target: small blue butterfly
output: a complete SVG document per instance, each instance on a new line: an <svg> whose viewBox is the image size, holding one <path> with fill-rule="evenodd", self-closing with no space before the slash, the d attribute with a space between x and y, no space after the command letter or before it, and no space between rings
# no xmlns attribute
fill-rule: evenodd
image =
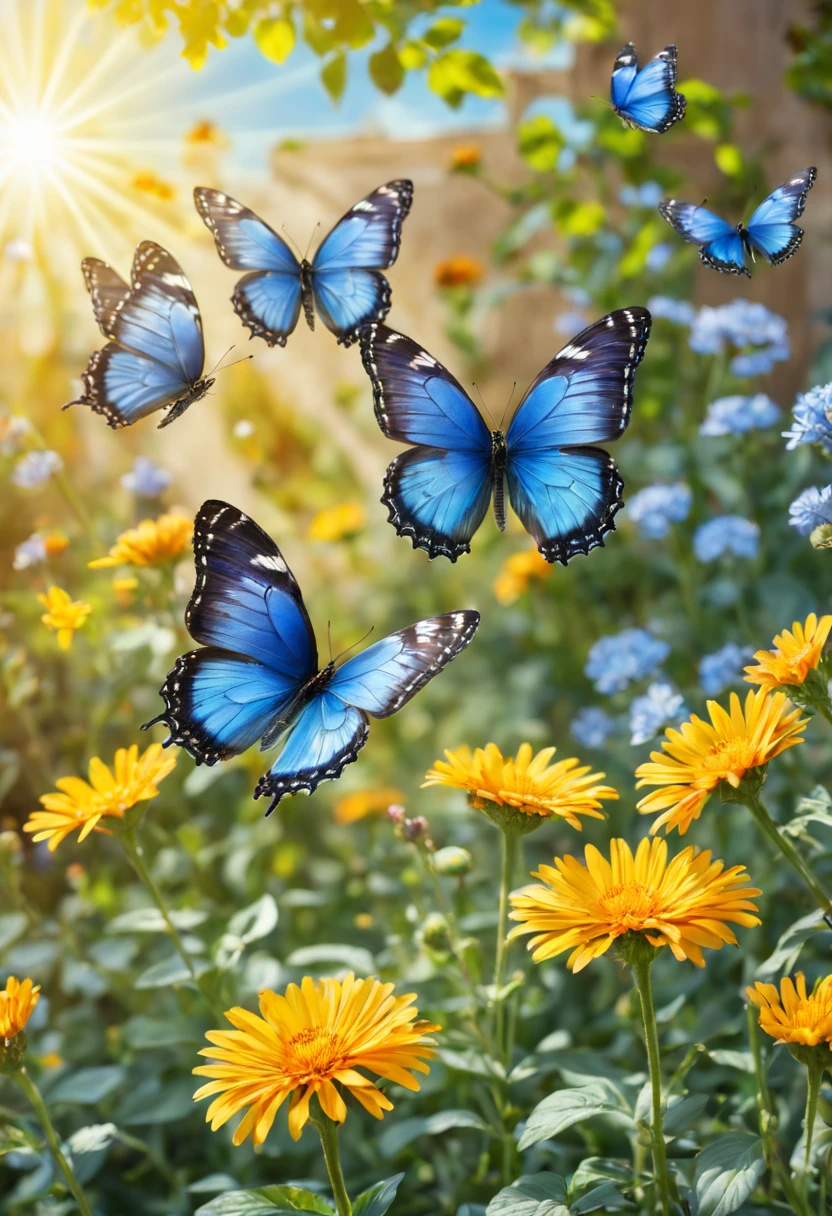
<svg viewBox="0 0 832 1216"><path fill-rule="evenodd" d="M213 235L219 255L228 268L250 272L238 281L232 299L233 306L253 337L262 337L269 345L285 345L299 318L301 306L310 329L314 329L315 310L340 344L348 346L356 340L359 330L370 321L385 319L392 301L389 283L380 271L393 265L399 252L402 223L410 211L413 195L412 181L398 180L383 185L355 205L341 218L318 248L311 263L305 257L299 261L286 242L252 211L221 191L197 187L194 192L195 207Z"/></svg>
<svg viewBox="0 0 832 1216"><path fill-rule="evenodd" d="M639 71L637 54L633 43L628 43L620 51L615 61L611 79L611 100L613 111L629 125L649 133L663 134L685 115L686 98L675 91L677 68L677 47L669 44Z"/></svg>
<svg viewBox="0 0 832 1216"><path fill-rule="evenodd" d="M129 287L107 263L91 257L82 260L82 270L97 322L108 343L92 355L82 376L84 392L81 398L66 405L83 404L104 417L112 429L126 427L162 408L169 411L159 427L166 427L205 395L215 381L204 376L204 345L201 318L192 288L177 261L155 242L145 241L136 248Z"/></svg>
<svg viewBox="0 0 832 1216"><path fill-rule="evenodd" d="M808 167L800 171L770 194L755 210L746 227L741 222L735 227L705 208L673 199L665 199L659 205L659 212L687 242L699 246L699 257L704 265L723 273L751 275L746 264L746 253L755 261L755 249L772 266L779 265L794 254L801 244L805 232L793 223L803 213L807 196L816 179L816 167Z"/></svg>
<svg viewBox="0 0 832 1216"><path fill-rule="evenodd" d="M400 709L471 642L479 623L479 612L466 610L448 612L421 621L379 641L337 668L332 660L319 672L315 636L297 583L274 542L253 520L228 503L212 500L203 504L195 518L194 545L197 581L184 618L190 635L203 646L180 657L160 691L167 709L141 729L165 721L171 733L163 746L180 745L200 764L211 765L241 753L260 740L262 751L282 741L282 751L256 787L254 797L270 797L269 814L285 795L312 793L322 781L336 779L368 740L369 715L385 719Z"/></svg>
<svg viewBox="0 0 832 1216"><path fill-rule="evenodd" d="M622 505L623 483L615 464L604 450L590 445L615 439L623 433L629 420L635 371L642 358L651 327L650 313L635 306L610 313L572 339L538 375L517 408L507 431L489 430L474 402L447 369L408 337L377 324L370 326L361 334L362 359L373 385L376 416L384 435L412 446L388 466L382 498L396 531L433 557L442 555L453 561L470 550L470 541L483 520L493 495L495 519L501 531L506 526L505 482L511 505L547 561L565 564L577 553L588 554L614 526L613 518Z"/></svg>

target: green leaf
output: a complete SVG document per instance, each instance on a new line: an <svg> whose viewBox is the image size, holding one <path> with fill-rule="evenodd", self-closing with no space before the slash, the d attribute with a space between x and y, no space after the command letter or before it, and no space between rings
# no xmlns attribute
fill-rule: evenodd
<svg viewBox="0 0 832 1216"><path fill-rule="evenodd" d="M114 1122L87 1126L75 1131L62 1146L64 1153L69 1156L73 1174L81 1185L88 1183L96 1174L105 1160L110 1146L118 1137L118 1130Z"/></svg>
<svg viewBox="0 0 832 1216"><path fill-rule="evenodd" d="M333 102L338 103L343 95L346 86L347 72L347 61L344 52L338 52L327 61L321 70L321 79L326 90Z"/></svg>
<svg viewBox="0 0 832 1216"><path fill-rule="evenodd" d="M123 1032L125 1043L134 1050L155 1050L159 1048L188 1043L197 1043L203 1039L205 1024L201 1019L185 1017L157 1018L138 1015L130 1018L124 1025Z"/></svg>
<svg viewBox="0 0 832 1216"><path fill-rule="evenodd" d="M297 1212L313 1212L325 1216L332 1216L333 1210L321 1197L305 1189L292 1186L271 1185L250 1190L229 1191L197 1209L195 1216L289 1216Z"/></svg>
<svg viewBox="0 0 832 1216"><path fill-rule="evenodd" d="M253 31L254 40L260 51L267 60L279 64L283 64L295 47L296 37L294 25L290 20L283 18L265 19L258 22Z"/></svg>
<svg viewBox="0 0 832 1216"><path fill-rule="evenodd" d="M676 1136L690 1128L693 1123L702 1113L707 1105L709 1098L708 1094L696 1093L681 1098L677 1095L669 1101L667 1111L663 1123L665 1133L669 1136Z"/></svg>
<svg viewBox="0 0 832 1216"><path fill-rule="evenodd" d="M457 40L465 29L465 22L457 18L446 17L437 20L422 37L422 41L433 50L440 50Z"/></svg>
<svg viewBox="0 0 832 1216"><path fill-rule="evenodd" d="M698 1216L726 1216L736 1210L749 1198L765 1171L762 1141L755 1135L743 1132L732 1132L722 1136L706 1147L696 1159L693 1188L698 1204Z"/></svg>
<svg viewBox="0 0 832 1216"><path fill-rule="evenodd" d="M814 934L828 928L824 920L822 911L818 909L800 918L785 930L779 939L773 953L759 965L755 973L758 978L764 978L791 972L804 945Z"/></svg>
<svg viewBox="0 0 832 1216"><path fill-rule="evenodd" d="M404 1177L404 1173L399 1173L367 1189L352 1203L352 1210L353 1216L384 1216L394 1201L398 1187Z"/></svg>
<svg viewBox="0 0 832 1216"><path fill-rule="evenodd" d="M27 917L22 912L13 912L0 915L0 952L4 951L11 944L23 933L27 926Z"/></svg>
<svg viewBox="0 0 832 1216"><path fill-rule="evenodd" d="M404 68L394 45L390 42L387 46L371 55L369 60L368 69L371 80L385 95L393 95L400 88L404 78Z"/></svg>
<svg viewBox="0 0 832 1216"><path fill-rule="evenodd" d="M538 115L520 124L518 131L518 147L521 155L529 166L537 172L546 172L555 168L561 152L565 146L565 138L553 121L547 115Z"/></svg>
<svg viewBox="0 0 832 1216"><path fill-rule="evenodd" d="M125 1080L125 1070L116 1064L79 1070L64 1074L59 1078L48 1092L48 1103L53 1104L61 1102L77 1105L94 1105L115 1091Z"/></svg>
<svg viewBox="0 0 832 1216"><path fill-rule="evenodd" d="M460 1052L445 1048L441 1048L436 1051L436 1056L446 1067L455 1071L492 1079L497 1078L504 1079L506 1075L505 1070L502 1064L489 1055L471 1050Z"/></svg>
<svg viewBox="0 0 832 1216"><path fill-rule="evenodd" d="M564 1178L554 1173L542 1172L532 1175L521 1176L514 1183L498 1192L490 1202L486 1210L487 1216L568 1216L567 1190Z"/></svg>
<svg viewBox="0 0 832 1216"><path fill-rule="evenodd" d="M278 922L279 914L276 902L271 894L266 894L250 905L234 914L228 924L228 932L238 937L247 944L265 937L275 928Z"/></svg>
<svg viewBox="0 0 832 1216"><path fill-rule="evenodd" d="M108 923L105 932L115 934L131 932L140 933L165 933L169 931L162 915L155 907L144 907L119 915ZM187 931L200 925L209 917L207 912L195 909L182 909L169 912L171 921L177 929Z"/></svg>
<svg viewBox="0 0 832 1216"><path fill-rule="evenodd" d="M623 1105L619 1096L608 1086L599 1082L579 1088L560 1090L550 1095L537 1105L530 1115L518 1145L521 1151L542 1140L553 1138L572 1125L597 1115L606 1114L620 1115L629 1113Z"/></svg>
<svg viewBox="0 0 832 1216"><path fill-rule="evenodd" d="M753 1075L755 1071L754 1057L750 1051L743 1051L728 1049L715 1049L708 1053L710 1058L719 1065L736 1069Z"/></svg>
<svg viewBox="0 0 832 1216"><path fill-rule="evenodd" d="M445 52L433 61L428 72L428 87L455 109L467 92L485 98L502 97L504 92L503 81L489 61L476 52L458 49Z"/></svg>
<svg viewBox="0 0 832 1216"><path fill-rule="evenodd" d="M734 144L722 143L714 149L714 159L717 166L724 175L731 177L738 177L742 174L744 167L744 161L741 150Z"/></svg>
<svg viewBox="0 0 832 1216"><path fill-rule="evenodd" d="M400 1120L383 1130L377 1141L378 1149L382 1157L389 1158L393 1157L422 1135L440 1135L454 1129L470 1129L478 1131L489 1131L488 1126L478 1114L468 1110L449 1110L425 1117L417 1116Z"/></svg>
<svg viewBox="0 0 832 1216"><path fill-rule="evenodd" d="M117 1122L125 1126L143 1126L177 1122L196 1111L193 1100L196 1082L186 1077L165 1085L155 1077L139 1085L125 1096L116 1113Z"/></svg>
<svg viewBox="0 0 832 1216"><path fill-rule="evenodd" d="M428 60L428 53L422 44L415 41L408 41L399 48L398 55L402 66L408 71L415 71L424 68Z"/></svg>
<svg viewBox="0 0 832 1216"><path fill-rule="evenodd" d="M146 969L135 981L134 987L138 989L147 989L167 987L174 984L190 981L191 975L183 960L177 954L159 962ZM193 958L193 964L194 970L198 976L212 969L212 964L205 959L199 958Z"/></svg>
<svg viewBox="0 0 832 1216"><path fill-rule="evenodd" d="M359 975L370 975L376 970L375 961L369 951L362 947L340 944L319 944L298 949L291 953L285 962L289 966L300 968L312 967L324 964L328 966L334 964L345 967Z"/></svg>

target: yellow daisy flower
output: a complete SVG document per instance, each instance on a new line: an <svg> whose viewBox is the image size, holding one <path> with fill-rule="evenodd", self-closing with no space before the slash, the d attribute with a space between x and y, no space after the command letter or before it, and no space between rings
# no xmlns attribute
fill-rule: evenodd
<svg viewBox="0 0 832 1216"><path fill-rule="evenodd" d="M819 980L811 994L807 994L805 975L797 973L795 983L787 976L780 981L780 993L773 984L758 982L747 990L748 999L759 1008L760 1027L770 1036L784 1043L811 1046L832 1042L832 974Z"/></svg>
<svg viewBox="0 0 832 1216"><path fill-rule="evenodd" d="M479 168L482 158L482 150L478 144L456 146L452 151L450 161L450 166L452 170L460 172L471 172Z"/></svg>
<svg viewBox="0 0 832 1216"><path fill-rule="evenodd" d="M11 975L7 980L5 990L0 990L0 1039L7 1044L23 1030L39 1000L40 986L33 986L31 979L27 978L21 981Z"/></svg>
<svg viewBox="0 0 832 1216"><path fill-rule="evenodd" d="M552 572L552 566L542 557L536 548L515 553L507 558L493 584L494 594L500 604L509 605L513 603L528 590L532 579L546 579Z"/></svg>
<svg viewBox="0 0 832 1216"><path fill-rule="evenodd" d="M770 694L763 688L756 692L749 691L743 708L736 693L730 695L730 713L713 701L706 702L711 722L706 722L695 715L678 730L668 728L661 752L652 752L650 762L643 763L636 769L637 787L660 786L657 790L641 799L637 809L643 814L661 812L649 830L654 833L664 826L667 833L677 826L681 836L698 817L707 799L724 780L736 790L747 773L763 767L781 752L803 741L800 737L808 722L782 692Z"/></svg>
<svg viewBox="0 0 832 1216"><path fill-rule="evenodd" d="M238 1006L225 1013L234 1030L207 1032L210 1044L199 1053L214 1062L194 1069L195 1075L213 1078L195 1092L194 1100L213 1097L205 1117L215 1131L241 1110L248 1108L232 1139L239 1146L251 1133L256 1147L263 1143L283 1102L291 1095L288 1118L292 1139L298 1140L310 1116L310 1100L316 1095L325 1114L337 1123L345 1121L347 1109L338 1087L343 1086L378 1120L394 1105L358 1068L362 1068L414 1091L420 1089L413 1072L427 1074L434 1041L427 1036L441 1028L417 1018L413 994L393 996L394 986L374 979L357 979L350 973L344 980L303 978L301 985L290 984L282 996L268 989L260 993L260 1017Z"/></svg>
<svg viewBox="0 0 832 1216"><path fill-rule="evenodd" d="M310 540L321 542L336 542L344 538L355 534L363 528L365 520L365 512L361 503L351 501L319 511L310 523L307 534Z"/></svg>
<svg viewBox="0 0 832 1216"><path fill-rule="evenodd" d="M473 752L467 746L445 751L446 761L439 760L427 774L422 788L437 785L466 790L473 806L486 812L493 806L510 808L523 814L542 818L561 817L576 829L581 830L580 816L604 819L600 808L603 800L617 799L619 795L613 788L600 784L606 774L592 772L575 758L564 759L554 764L549 763L556 750L552 746L533 755L531 744L522 743L515 758L503 756L495 744L489 743L485 749L478 748Z"/></svg>
<svg viewBox="0 0 832 1216"><path fill-rule="evenodd" d="M474 285L482 280L485 272L482 264L476 259L464 254L458 254L441 261L435 265L433 274L436 285L442 288L449 288Z"/></svg>
<svg viewBox="0 0 832 1216"><path fill-rule="evenodd" d="M193 531L193 521L182 513L173 512L162 515L155 520L145 519L137 527L121 534L107 556L88 562L89 568L103 568L121 565L132 565L140 567L157 566L179 558L189 546Z"/></svg>
<svg viewBox="0 0 832 1216"><path fill-rule="evenodd" d="M79 841L83 840L93 831L107 831L99 825L102 818L111 817L118 819L139 802L154 798L159 794L158 784L175 769L176 760L174 756L164 754L161 744L154 743L139 757L137 745L117 750L112 771L96 756L89 763L89 782L74 776L62 778L56 782L58 793L44 794L39 800L45 809L34 811L22 829L33 836L34 842L48 841L49 850L54 851L63 840L74 831L80 829Z"/></svg>
<svg viewBox="0 0 832 1216"><path fill-rule="evenodd" d="M74 632L83 626L92 611L92 606L83 600L73 601L68 593L63 589L53 585L49 589L46 595L39 594L37 598L47 610L41 617L41 621L50 631L57 632L58 645L63 650L68 650L72 643Z"/></svg>
<svg viewBox="0 0 832 1216"><path fill-rule="evenodd" d="M760 924L752 898L762 892L745 884L750 881L742 865L725 870L723 861L711 861L711 851L696 852L691 845L669 862L666 840L642 840L634 856L624 839L611 840L609 861L592 845L585 846L585 865L571 855L554 859L554 867L544 865L532 875L546 885L529 887L511 896L511 919L523 922L509 935L536 934L527 945L537 963L571 950L566 966L576 973L605 952L624 934L641 933L653 947L669 946L675 958L704 966L702 948L720 949L724 943L737 944L730 922L748 927Z"/></svg>
<svg viewBox="0 0 832 1216"><path fill-rule="evenodd" d="M832 627L832 615L826 615L819 619L814 612L806 618L806 623L794 622L791 630L785 630L773 639L774 649L755 652L756 666L749 666L745 668L747 682L773 690L787 685L802 685L811 671L817 668L826 642Z"/></svg>
<svg viewBox="0 0 832 1216"><path fill-rule="evenodd" d="M381 788L357 792L340 799L335 803L333 812L335 820L340 824L351 824L374 814L385 813L390 806L402 804L405 798L401 791L391 788Z"/></svg>

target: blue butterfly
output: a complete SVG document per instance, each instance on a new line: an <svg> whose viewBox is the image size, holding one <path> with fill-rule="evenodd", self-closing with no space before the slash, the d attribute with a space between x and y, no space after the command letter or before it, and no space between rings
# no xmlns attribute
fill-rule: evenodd
<svg viewBox="0 0 832 1216"><path fill-rule="evenodd" d="M675 91L677 68L677 47L669 44L639 71L637 54L633 43L628 43L620 51L615 61L611 79L611 100L613 111L630 126L651 133L662 134L685 115L686 98Z"/></svg>
<svg viewBox="0 0 832 1216"><path fill-rule="evenodd" d="M204 345L201 318L192 289L178 262L155 242L145 241L136 248L129 287L107 263L91 257L81 261L84 279L93 304L95 318L108 344L92 355L82 376L84 394L62 408L82 403L103 416L113 429L129 426L159 409L169 409L159 427L166 427L206 394L215 381L204 376Z"/></svg>
<svg viewBox="0 0 832 1216"><path fill-rule="evenodd" d="M394 714L469 644L481 619L476 611L454 611L425 619L370 646L337 669L332 661L319 671L315 636L297 583L273 540L251 519L232 505L213 500L205 502L195 518L194 545L197 581L184 618L191 636L204 647L181 656L160 690L167 709L142 729L163 720L171 732L163 745L178 744L200 764L211 765L241 753L260 740L262 751L283 741L281 752L257 786L253 797L269 796L268 815L285 795L314 791L320 782L337 778L367 741L370 715L381 719Z"/></svg>
<svg viewBox="0 0 832 1216"><path fill-rule="evenodd" d="M402 222L409 213L413 196L412 181L398 180L383 185L352 207L338 222L318 248L311 263L304 257L300 262L285 241L253 212L221 191L197 187L194 192L195 207L214 237L219 256L228 267L249 272L237 282L231 303L253 337L261 337L270 345L285 345L299 318L301 306L310 329L314 329L315 310L341 345L350 346L366 323L385 319L391 304L390 284L380 271L392 266L399 252Z"/></svg>
<svg viewBox="0 0 832 1216"><path fill-rule="evenodd" d="M687 242L699 246L699 257L704 265L724 273L750 275L746 262L746 253L755 261L755 249L773 266L779 265L794 254L801 244L805 232L793 223L803 213L807 196L816 179L816 167L806 167L772 192L755 210L746 227L741 222L734 227L705 208L673 199L665 199L659 205L659 212Z"/></svg>
<svg viewBox="0 0 832 1216"><path fill-rule="evenodd" d="M505 435L501 429L489 431L479 411L457 380L435 359L410 339L381 325L372 325L361 335L362 359L373 384L376 418L387 437L414 445L392 462L387 471L382 498L396 531L433 557L443 555L453 561L470 550L470 541L483 520L493 495L496 524L504 531L506 520L504 485L507 480L509 501L546 560L565 564L577 553L588 554L614 526L613 518L622 504L623 481L607 452L589 445L618 438L629 422L635 370L643 356L652 321L646 309L633 307L612 312L571 340L539 374L518 406Z"/></svg>

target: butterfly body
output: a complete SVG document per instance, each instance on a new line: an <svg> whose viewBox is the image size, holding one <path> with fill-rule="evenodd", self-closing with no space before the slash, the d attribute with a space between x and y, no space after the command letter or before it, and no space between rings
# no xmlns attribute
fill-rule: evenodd
<svg viewBox="0 0 832 1216"><path fill-rule="evenodd" d="M772 192L755 210L747 224L740 223L734 226L705 208L673 199L665 199L659 205L659 212L686 242L696 245L703 264L722 273L750 275L746 258L756 263L756 254L760 254L772 267L777 266L792 256L800 246L805 232L794 223L803 214L808 193L816 180L816 168L806 167Z"/></svg>
<svg viewBox="0 0 832 1216"><path fill-rule="evenodd" d="M315 636L298 585L276 545L251 518L229 504L211 499L197 513L194 530L196 585L184 617L190 634L202 647L179 657L160 691L166 710L150 723L164 721L171 731L164 744L182 746L198 763L210 766L239 754L260 740L261 751L282 742L281 752L257 784L254 797L270 797L269 813L285 795L314 791L322 781L336 779L366 743L371 717L384 718L396 712L468 645L479 624L479 613L463 610L433 616L383 639L338 666L333 660L319 669Z"/></svg>
<svg viewBox="0 0 832 1216"><path fill-rule="evenodd" d="M621 50L616 58L611 79L611 105L614 112L630 127L650 133L663 134L684 116L686 108L686 98L676 92L677 50L675 45L667 46L640 70L634 44L628 43Z"/></svg>
<svg viewBox="0 0 832 1216"><path fill-rule="evenodd" d="M386 317L391 301L390 285L381 271L393 265L399 253L402 224L412 205L413 189L411 181L395 180L380 187L351 208L325 237L311 261L305 257L299 259L281 236L243 204L220 191L199 187L194 190L195 207L213 236L219 256L229 268L248 272L237 282L231 303L253 337L260 337L270 345L284 346L297 325L302 307L308 326L314 330L315 312L343 346L352 344L365 324Z"/></svg>
<svg viewBox="0 0 832 1216"><path fill-rule="evenodd" d="M470 550L470 542L492 502L498 528L506 529L506 496L546 560L567 563L572 557L602 544L622 503L623 482L612 459L594 444L617 438L628 425L635 371L643 356L650 330L650 314L643 308L630 308L611 313L572 339L539 374L519 404L507 430L489 430L474 403L453 375L413 340L381 325L370 325L361 335L362 358L373 385L376 417L385 436L411 446L392 461L386 473L382 499L395 530L433 558L443 555L453 562Z"/></svg>
<svg viewBox="0 0 832 1216"><path fill-rule="evenodd" d="M136 248L129 285L106 263L94 258L83 259L82 269L93 306L95 318L108 343L92 355L82 375L83 396L67 405L84 404L103 417L114 430L127 426L161 409L169 411L159 427L166 426L207 393L214 381L204 375L204 345L200 313L190 284L178 263L165 249L147 240Z"/></svg>

